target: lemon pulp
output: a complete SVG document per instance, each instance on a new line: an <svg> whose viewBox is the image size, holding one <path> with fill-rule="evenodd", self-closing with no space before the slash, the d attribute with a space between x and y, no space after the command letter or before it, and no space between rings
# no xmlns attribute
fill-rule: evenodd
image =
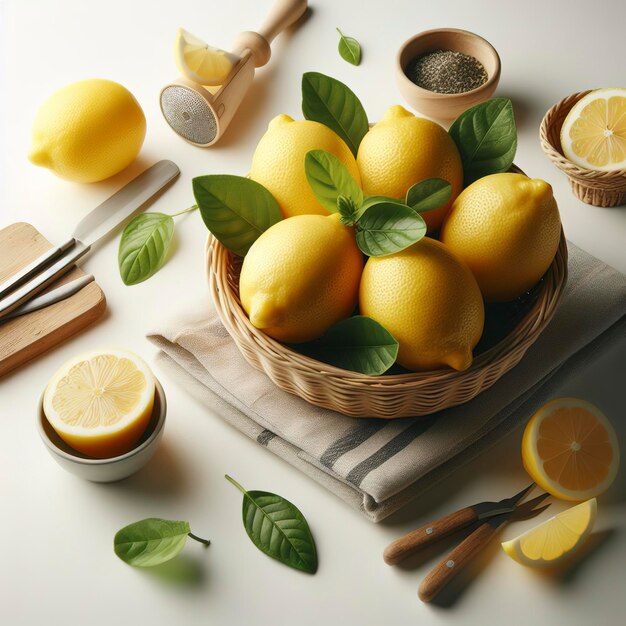
<svg viewBox="0 0 626 626"><path fill-rule="evenodd" d="M509 556L523 565L537 566L554 565L568 557L580 546L591 531L595 522L597 507L596 499L594 498L562 512L519 536L509 541L502 543L502 547Z"/></svg>
<svg viewBox="0 0 626 626"><path fill-rule="evenodd" d="M143 434L151 417L154 402L155 384L154 378L146 364L134 354L118 351L104 351L81 355L64 364L49 383L44 396L44 412L51 425L60 437L73 448L90 456L101 458L116 456L129 450Z"/></svg>

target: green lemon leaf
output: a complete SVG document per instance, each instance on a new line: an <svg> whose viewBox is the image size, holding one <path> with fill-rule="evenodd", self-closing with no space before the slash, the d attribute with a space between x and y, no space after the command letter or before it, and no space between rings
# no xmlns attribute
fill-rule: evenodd
<svg viewBox="0 0 626 626"><path fill-rule="evenodd" d="M422 217L408 206L392 202L380 202L369 207L357 222L356 240L360 250L369 256L383 256L398 252L418 241L426 234L427 227Z"/></svg>
<svg viewBox="0 0 626 626"><path fill-rule="evenodd" d="M193 192L204 222L213 235L227 248L236 254L243 257L257 238L267 229L283 218L278 204L270 192L257 182L247 178L233 175L206 175L192 179Z"/></svg>
<svg viewBox="0 0 626 626"><path fill-rule="evenodd" d="M406 204L418 213L421 213L437 209L444 205L450 200L452 193L452 185L443 179L437 178L431 178L416 183L409 188L406 195Z"/></svg>
<svg viewBox="0 0 626 626"><path fill-rule="evenodd" d="M337 199L337 209L341 217L340 222L345 225L352 227L360 217L360 210L356 204L351 199L341 195Z"/></svg>
<svg viewBox="0 0 626 626"><path fill-rule="evenodd" d="M170 246L174 231L174 221L171 216L161 213L145 213L137 216L128 223L124 229L120 241L118 251L118 263L120 275L125 285L134 285L146 280L160 269L164 263Z"/></svg>
<svg viewBox="0 0 626 626"><path fill-rule="evenodd" d="M303 74L302 81L302 109L305 119L316 121L329 127L345 141L355 157L361 141L369 129L367 116L361 103L355 94L343 83L326 75L315 72L308 72Z"/></svg>
<svg viewBox="0 0 626 626"><path fill-rule="evenodd" d="M314 574L317 569L317 556L315 543L306 519L296 506L281 496L266 491L247 491L228 475L224 477L243 493L242 514L244 527L249 537L260 551L290 567Z"/></svg>
<svg viewBox="0 0 626 626"><path fill-rule="evenodd" d="M141 567L150 567L166 562L180 553L184 547L190 528L187 521L173 521L155 518L148 518L126 526L118 531L114 538L114 550L118 557L130 565Z"/></svg>
<svg viewBox="0 0 626 626"><path fill-rule="evenodd" d="M392 203L404 206L407 204L402 200L389 197L385 196L369 196L364 199L361 207L363 212L375 204L384 203L382 202Z"/></svg>
<svg viewBox="0 0 626 626"><path fill-rule="evenodd" d="M513 162L517 146L517 133L511 100L504 98L494 98L475 106L462 113L450 127L449 134L456 143L462 158L465 185L469 184L482 176L507 171Z"/></svg>
<svg viewBox="0 0 626 626"><path fill-rule="evenodd" d="M337 200L339 196L345 196L358 205L363 202L363 194L361 189L354 180L343 162L333 154L323 150L310 150L305 156L305 172L309 183L318 201L329 212L337 212Z"/></svg>
<svg viewBox="0 0 626 626"><path fill-rule="evenodd" d="M361 47L358 41L354 38L345 36L339 28L335 28L341 37L338 44L338 50L340 55L344 60L353 65L358 66L361 60Z"/></svg>
<svg viewBox="0 0 626 626"><path fill-rule="evenodd" d="M320 338L314 341L298 345L298 350L316 359L340 368L374 376L383 374L394 364L398 351L398 343L390 333L380 324L367 316L354 316L341 321L333 326Z"/></svg>

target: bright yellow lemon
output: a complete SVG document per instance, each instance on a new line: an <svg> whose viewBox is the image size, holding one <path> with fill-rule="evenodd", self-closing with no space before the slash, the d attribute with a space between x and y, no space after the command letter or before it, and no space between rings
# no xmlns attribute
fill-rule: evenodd
<svg viewBox="0 0 626 626"><path fill-rule="evenodd" d="M536 412L527 424L522 441L522 458L525 469L538 485L556 497L567 500L580 501L599 495L609 487L615 478L619 464L619 449L616 434L610 422L599 409L590 403L576 398L560 398L549 402Z"/></svg>
<svg viewBox="0 0 626 626"><path fill-rule="evenodd" d="M589 500L562 512L513 539L502 543L502 547L509 556L521 564L533 567L543 567L556 565L573 554L583 543L593 528L595 522L597 509L596 498Z"/></svg>
<svg viewBox="0 0 626 626"><path fill-rule="evenodd" d="M32 130L32 142L29 158L36 165L48 168L61 177L72 181L88 183L100 181L116 174L129 165L137 156L145 138L146 124L144 113L134 96L123 86L110 80L90 79L70 84L55 92L42 106L37 113Z"/></svg>
<svg viewBox="0 0 626 626"><path fill-rule="evenodd" d="M181 74L194 82L203 85L217 86L223 84L229 76L235 64L240 60L238 56L210 46L206 43L184 29L178 28L176 35L174 50L176 64Z"/></svg>
<svg viewBox="0 0 626 626"><path fill-rule="evenodd" d="M45 416L58 435L75 450L96 458L109 458L125 453L141 438L151 418L155 392L155 380L150 370L143 360L133 353L116 350L103 350L82 354L68 361L57 371L45 390L43 405Z"/></svg>
<svg viewBox="0 0 626 626"><path fill-rule="evenodd" d="M360 312L372 318L384 326L399 343L397 362L409 369L419 371L436 369L446 366L459 370L467 369L472 363L472 351L481 337L484 323L484 307L482 297L475 279L469 269L438 241L425 237L412 246L400 252L386 256L369 258L362 275L359 300Z"/></svg>
<svg viewBox="0 0 626 626"><path fill-rule="evenodd" d="M251 247L244 259L240 277L240 296L242 305L253 325L279 341L290 342L303 342L319 337L333 324L349 316L356 306L360 279L363 266L363 256L357 246L353 230L341 224L338 213L329 216L313 215L301 215L282 220L263 233Z"/></svg>
<svg viewBox="0 0 626 626"><path fill-rule="evenodd" d="M368 132L361 142L357 157L357 162L365 195L381 195L404 200L407 190L414 184L428 178L437 177L448 181L452 186L452 196L449 202L439 209L422 214L430 232L439 228L452 203L462 190L463 174L460 155L454 142L447 132L438 124L424 118L417 117L397 104L388 109L381 120Z"/></svg>
<svg viewBox="0 0 626 626"><path fill-rule="evenodd" d="M626 89L621 88L595 90L583 97L572 107L563 124L561 131L561 144L564 154L567 158L583 168L604 171L611 171L626 168Z"/></svg>
<svg viewBox="0 0 626 626"><path fill-rule="evenodd" d="M456 199L442 226L440 240L469 266L476 278L486 301L510 301L523 294L534 286L548 269L555 256L561 236L561 224L558 208L550 185L542 180L529 178L522 174L502 173L484 177L471 184Z"/></svg>
<svg viewBox="0 0 626 626"><path fill-rule="evenodd" d="M268 129L259 142L255 151L249 176L267 188L276 199L285 217L306 214L328 215L328 211L317 200L306 177L304 163L306 153L311 150L321 149L331 153L342 161L355 181L360 185L360 177L354 157L345 142L329 128L317 122L308 120L296 121L286 115L279 115L270 122Z"/></svg>

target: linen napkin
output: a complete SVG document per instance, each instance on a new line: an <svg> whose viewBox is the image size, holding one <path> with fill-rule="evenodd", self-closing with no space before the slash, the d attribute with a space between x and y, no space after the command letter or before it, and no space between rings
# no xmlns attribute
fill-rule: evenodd
<svg viewBox="0 0 626 626"><path fill-rule="evenodd" d="M602 349L626 333L626 276L569 243L569 281L554 318L518 365L487 390L468 403L426 417L385 420L370 418L356 419L313 406L275 386L265 374L251 367L243 358L213 309L204 304L197 313L178 318L147 337L160 348L159 362L190 392L233 426L320 483L375 522L393 513L434 483L453 472L528 418L539 406L552 397L566 378L589 364Z"/></svg>

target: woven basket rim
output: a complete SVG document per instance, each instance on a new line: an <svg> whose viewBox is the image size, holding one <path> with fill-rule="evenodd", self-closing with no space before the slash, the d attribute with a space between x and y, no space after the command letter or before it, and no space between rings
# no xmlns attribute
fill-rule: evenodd
<svg viewBox="0 0 626 626"><path fill-rule="evenodd" d="M539 296L511 333L489 349L477 356L468 370L458 371L449 368L420 372L372 376L339 368L304 355L268 336L252 326L240 303L238 296L233 293L228 281L216 281L219 261L232 256L210 232L207 238L205 252L205 266L216 309L223 323L225 313L222 309L222 302L229 307L230 312L255 342L257 348L295 368L334 378L358 387L368 388L377 387L389 389L396 388L404 390L413 386L420 386L426 383L449 383L463 379L468 375L487 368L507 359L509 353L533 336L538 335L551 318L565 286L567 277L567 247L564 233L561 229L561 237L556 255L550 267L544 276L545 280ZM562 278L557 284L552 284L548 278L560 271ZM228 323L227 328L232 335L231 329Z"/></svg>
<svg viewBox="0 0 626 626"><path fill-rule="evenodd" d="M605 171L583 168L570 160L563 154L561 146L555 145L550 139L550 131L553 127L559 137L565 116L578 101L595 90L591 89L574 93L553 105L545 114L540 125L540 141L543 151L557 167L573 178L589 183L598 182L596 183L623 182L626 188L626 168L610 171ZM565 109L562 120L560 115Z"/></svg>

